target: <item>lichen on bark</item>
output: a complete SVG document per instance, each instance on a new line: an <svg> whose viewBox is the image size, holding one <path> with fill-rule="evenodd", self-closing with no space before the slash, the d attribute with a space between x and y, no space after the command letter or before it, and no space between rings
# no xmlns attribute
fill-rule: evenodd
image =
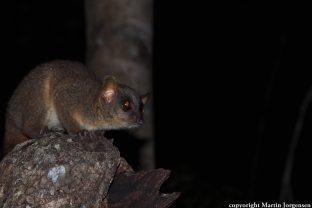
<svg viewBox="0 0 312 208"><path fill-rule="evenodd" d="M160 186L169 176L170 171L161 169L146 171L135 172L125 159L121 157L118 149L113 145L111 141L105 138L101 132L90 132L84 131L77 134L66 134L60 131L46 131L39 138L27 141L16 146L0 163L0 207L6 208L10 207L19 208L26 208L41 207L45 208L70 207L78 208L85 207L114 208L131 207L142 208L157 207L162 208L169 207L179 195L179 193L164 194L159 193Z"/></svg>

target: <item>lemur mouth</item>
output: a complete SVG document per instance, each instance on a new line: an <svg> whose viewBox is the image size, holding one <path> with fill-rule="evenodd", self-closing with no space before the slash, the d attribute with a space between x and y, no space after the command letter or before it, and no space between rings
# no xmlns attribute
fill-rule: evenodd
<svg viewBox="0 0 312 208"><path fill-rule="evenodd" d="M132 124L127 127L130 129L131 129L139 127L141 125L136 124Z"/></svg>
<svg viewBox="0 0 312 208"><path fill-rule="evenodd" d="M137 121L132 123L133 122L131 122L128 127L131 128L136 128L142 125L143 123L143 121L141 120Z"/></svg>
<svg viewBox="0 0 312 208"><path fill-rule="evenodd" d="M143 123L143 119L139 119L135 122L139 125L142 125Z"/></svg>

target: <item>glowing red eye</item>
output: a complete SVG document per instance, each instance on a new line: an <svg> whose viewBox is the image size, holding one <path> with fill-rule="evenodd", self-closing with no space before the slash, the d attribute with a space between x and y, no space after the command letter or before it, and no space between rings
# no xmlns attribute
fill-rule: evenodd
<svg viewBox="0 0 312 208"><path fill-rule="evenodd" d="M125 111L131 110L129 109L131 108L129 100L126 100L122 102L122 109Z"/></svg>

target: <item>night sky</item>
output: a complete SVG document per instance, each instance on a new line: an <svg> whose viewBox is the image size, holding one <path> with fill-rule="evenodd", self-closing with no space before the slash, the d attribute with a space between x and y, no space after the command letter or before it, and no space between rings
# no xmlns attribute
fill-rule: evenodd
<svg viewBox="0 0 312 208"><path fill-rule="evenodd" d="M165 192L182 191L182 195L174 207L227 207L228 203L238 202L269 201L274 202L278 200L285 161L301 104L308 91L312 86L311 65L311 26L305 6L281 4L262 4L241 2L231 3L200 5L196 2L168 1L155 0L154 35L154 80L156 152L157 166L172 170L172 175L163 188ZM85 29L83 0L49 1L34 0L32 1L6 1L2 7L1 17L2 35L1 103L0 107L1 131L3 135L5 110L6 104L14 89L25 74L33 67L40 63L58 58L85 61ZM311 203L311 138L312 110L311 106L308 110L296 152L292 182L295 203Z"/></svg>

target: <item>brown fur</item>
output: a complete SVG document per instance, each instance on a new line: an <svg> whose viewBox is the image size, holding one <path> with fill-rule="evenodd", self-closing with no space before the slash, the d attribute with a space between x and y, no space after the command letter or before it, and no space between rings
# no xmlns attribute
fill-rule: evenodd
<svg viewBox="0 0 312 208"><path fill-rule="evenodd" d="M135 91L128 87L117 83L114 78L109 79L110 81L108 85L99 80L92 74L81 64L77 62L67 61L55 61L40 65L30 72L18 86L8 104L6 119L6 129L4 143L4 152L7 153L17 144L22 142L30 138L35 138L39 136L41 130L45 128L61 128L67 130L67 132L77 132L84 129L88 130L124 128L131 128L141 124L142 114L139 110L139 106L143 105ZM129 112L121 111L121 100L130 98L133 100L133 109ZM113 96L110 102L102 98L105 90L114 91Z"/></svg>

